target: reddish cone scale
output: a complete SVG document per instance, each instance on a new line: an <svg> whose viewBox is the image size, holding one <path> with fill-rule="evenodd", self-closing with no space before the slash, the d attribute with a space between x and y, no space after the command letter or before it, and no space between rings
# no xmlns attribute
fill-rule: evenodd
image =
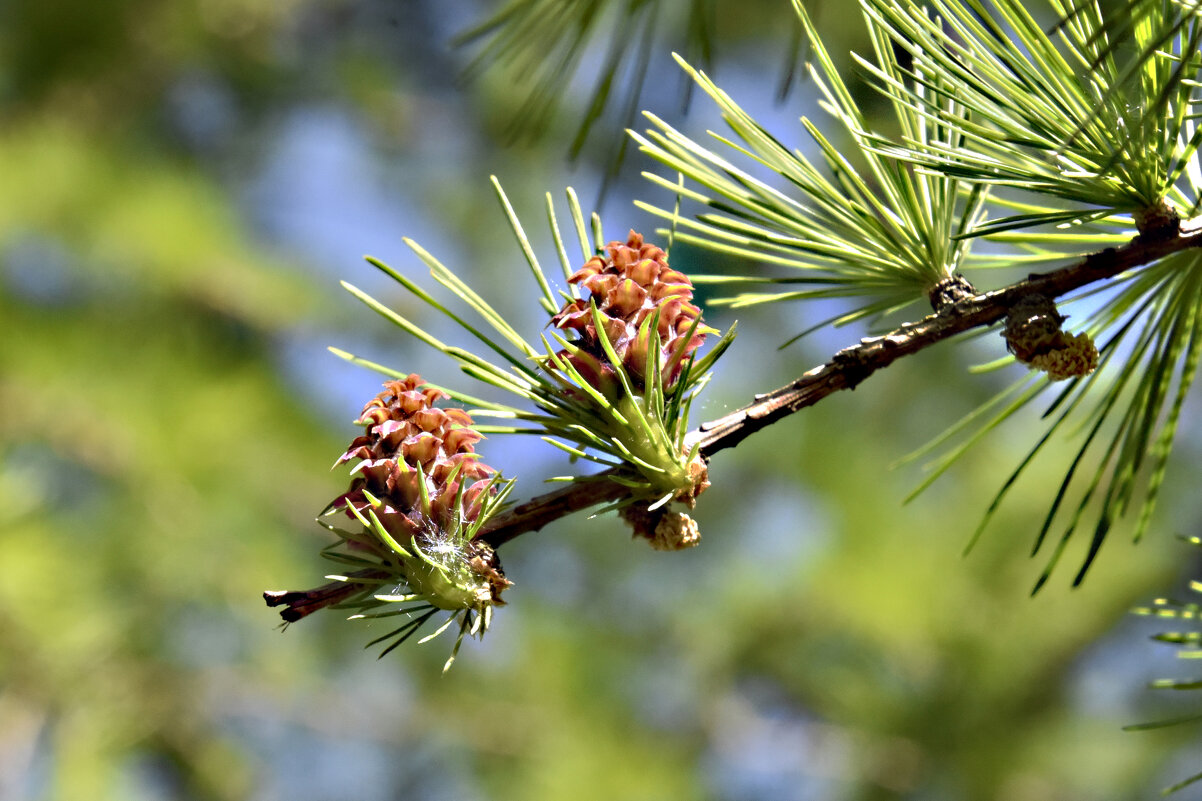
<svg viewBox="0 0 1202 801"><path fill-rule="evenodd" d="M579 332L578 352L561 351L559 356L567 360L594 386L607 392L615 389L614 371L600 342L589 302L598 308L606 338L629 376L640 386L647 380L648 354L652 339L651 324L640 334L641 327L650 319L654 320L660 341L659 363L665 392L670 390L680 375L684 365L712 330L700 323L701 310L690 302L693 296L692 283L685 275L669 267L666 254L660 247L644 242L641 234L631 231L626 243L610 242L606 249L607 256L594 256L567 280L588 290L590 297L572 301L552 317L552 324L561 329L570 329Z"/></svg>

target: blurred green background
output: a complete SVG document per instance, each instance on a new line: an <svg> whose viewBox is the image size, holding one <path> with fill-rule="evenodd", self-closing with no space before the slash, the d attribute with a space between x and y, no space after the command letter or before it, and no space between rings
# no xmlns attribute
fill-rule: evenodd
<svg viewBox="0 0 1202 801"><path fill-rule="evenodd" d="M1043 563L1025 556L1067 458L1039 463L974 552L960 554L994 490L1042 429L1033 416L1016 419L914 503L901 505L921 469L890 466L1015 376L969 377L965 365L1000 355L1000 340L925 352L717 457L697 515L705 541L694 551L662 555L631 539L615 519L576 516L503 548L512 588L487 640L468 644L450 675L440 676L447 642L401 648L381 661L361 645L382 631L324 612L281 633L260 592L321 584L323 533L311 520L347 481L327 468L356 431L351 422L382 379L327 354L329 344L444 383L457 381L451 366L363 309L336 285L342 277L444 329L359 259L368 252L415 276L423 271L400 237L411 235L536 335L542 323L524 264L486 181L495 172L546 253L541 193L571 184L595 198L623 120L611 103L575 163L566 158L606 42L590 39L564 105L538 136L507 144L505 132L521 102L522 74L490 71L467 85L457 79L475 51L449 42L496 5L423 0L110 0L6 0L0 17L0 800L323 799L994 799L1001 801L1144 798L1197 768L1197 732L1122 733L1119 727L1173 711L1144 684L1181 669L1145 638L1156 626L1124 614L1129 606L1181 586L1192 556L1168 535L1195 531L1200 513L1188 474L1202 456L1199 437L1184 435L1153 538L1138 548L1116 537L1079 591L1064 570L1034 599L1027 594ZM772 102L794 23L787 2L717 3L716 77L785 141L801 146L800 113L814 114L813 88L800 84L782 105ZM775 345L819 317L820 310L782 307L743 313L738 340L697 411L713 418L817 364L862 332L824 332L782 352ZM519 497L543 492L542 479L568 470L556 451L494 437L479 446L487 461L520 478ZM642 105L694 132L718 125L702 101L681 118L680 82L659 36ZM631 154L602 206L608 237L653 226L629 201L654 195ZM857 19L830 4L817 15L835 53L862 46ZM673 266L719 270L710 257L678 248ZM736 316L717 309L707 319L725 329Z"/></svg>

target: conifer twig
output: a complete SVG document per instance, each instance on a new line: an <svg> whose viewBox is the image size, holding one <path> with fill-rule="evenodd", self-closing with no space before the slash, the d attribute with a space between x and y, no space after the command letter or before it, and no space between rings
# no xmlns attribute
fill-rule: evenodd
<svg viewBox="0 0 1202 801"><path fill-rule="evenodd" d="M1111 278L1129 269L1158 260L1170 254L1202 246L1202 224L1192 226L1183 225L1179 235L1157 239L1137 237L1124 246L1090 254L1074 264L1051 272L1032 275L1005 288L966 297L913 323L906 323L886 335L868 338L835 354L830 361L813 369L783 387L755 397L752 403L715 420L703 423L688 436L689 443L700 443L701 454L708 459L717 452L734 446L753 433L837 391L854 388L867 377L903 357L968 330L998 322L1021 297L1036 293L1055 298L1100 280ZM604 483L575 486L541 496L496 515L479 535L494 547L528 531L535 530L565 514L612 500L619 487L606 494Z"/></svg>
<svg viewBox="0 0 1202 801"><path fill-rule="evenodd" d="M1183 224L1180 231L1166 237L1138 236L1125 245L1090 254L1074 264L1051 272L1033 275L1002 289L963 297L916 322L907 323L885 335L865 339L836 353L831 359L784 386L758 396L750 404L713 421L705 422L687 436L688 444L700 444L700 452L707 460L717 452L734 446L753 433L819 401L838 390L853 389L873 373L892 364L895 360L977 327L988 326L1002 319L1013 305L1029 294L1039 294L1054 298L1180 251L1202 246L1202 224ZM543 494L495 515L477 536L495 548L527 532L536 530L564 516L621 498L627 489L617 482L602 480L610 470L596 475L597 481L575 482L554 492ZM372 579L371 570L347 574L343 579L308 591L268 592L264 594L268 606L284 606L280 614L287 623L298 620L317 610L335 604L361 589L355 578Z"/></svg>

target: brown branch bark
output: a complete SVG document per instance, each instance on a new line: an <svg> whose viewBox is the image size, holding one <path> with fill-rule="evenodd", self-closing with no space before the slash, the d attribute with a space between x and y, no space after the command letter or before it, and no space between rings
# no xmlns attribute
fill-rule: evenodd
<svg viewBox="0 0 1202 801"><path fill-rule="evenodd" d="M294 622L314 612L347 599L362 589L362 583L335 581L310 590L300 591L266 591L262 594L268 607L285 606L279 614L286 623ZM358 578L363 579L384 578L388 575L383 570L365 569L348 574L348 578Z"/></svg>
<svg viewBox="0 0 1202 801"><path fill-rule="evenodd" d="M688 435L688 442L700 444L701 453L707 460L721 450L733 447L750 435L838 391L855 388L870 375L899 359L969 330L998 322L1024 296L1035 293L1055 298L1098 281L1108 279L1130 269L1191 248L1202 247L1202 224L1159 238L1137 237L1123 247L1104 249L1060 270L1034 275L1002 289L963 297L961 292L945 295L940 309L916 322L908 323L883 336L867 338L835 354L832 359L778 389L756 396L750 404L715 420L704 423ZM614 482L598 480L570 484L561 489L534 498L498 514L478 536L495 547L574 512L620 499L626 490ZM280 615L289 623L356 593L361 585L336 581L308 591L270 592L263 594L269 606L285 605ZM937 306L941 298L931 298ZM606 472L595 477L604 480Z"/></svg>

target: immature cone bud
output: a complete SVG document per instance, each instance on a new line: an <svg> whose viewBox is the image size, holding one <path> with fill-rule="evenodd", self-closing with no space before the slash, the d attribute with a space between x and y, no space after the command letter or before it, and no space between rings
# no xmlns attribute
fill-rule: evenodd
<svg viewBox="0 0 1202 801"><path fill-rule="evenodd" d="M1030 362L1032 366L1046 373L1051 380L1057 381L1090 374L1098 366L1099 354L1093 340L1085 333L1074 334L1061 334L1061 346L1048 352L1035 355Z"/></svg>
<svg viewBox="0 0 1202 801"><path fill-rule="evenodd" d="M559 357L569 360L589 383L604 390L613 386L613 370L598 337L604 335L629 376L640 386L648 379L648 358L652 340L651 326L641 329L650 319L654 319L660 347L657 357L665 391L670 389L680 375L684 365L712 330L700 323L701 310L691 303L693 288L690 280L683 274L669 267L666 254L661 248L644 242L641 234L631 231L625 244L615 241L608 243L605 256L594 256L567 280L588 290L590 297L569 302L551 320L557 328L574 330L580 333L579 352L560 352ZM590 302L599 309L603 332L598 332L590 307Z"/></svg>
<svg viewBox="0 0 1202 801"><path fill-rule="evenodd" d="M1024 297L1010 309L1003 332L1008 348L1019 361L1046 373L1053 381L1088 375L1098 366L1099 354L1091 338L1086 333L1068 334L1061 327L1065 318L1059 313L1051 299L1039 294L1031 294Z"/></svg>
<svg viewBox="0 0 1202 801"><path fill-rule="evenodd" d="M696 546L700 541L699 526L689 515L682 512L669 511L663 515L656 527L651 545L655 550L675 551Z"/></svg>
<svg viewBox="0 0 1202 801"><path fill-rule="evenodd" d="M631 527L633 536L646 539L653 549L663 551L673 551L682 550L698 545L701 539L697 523L687 514L662 508L649 511L646 504L636 503L622 509L618 514Z"/></svg>

